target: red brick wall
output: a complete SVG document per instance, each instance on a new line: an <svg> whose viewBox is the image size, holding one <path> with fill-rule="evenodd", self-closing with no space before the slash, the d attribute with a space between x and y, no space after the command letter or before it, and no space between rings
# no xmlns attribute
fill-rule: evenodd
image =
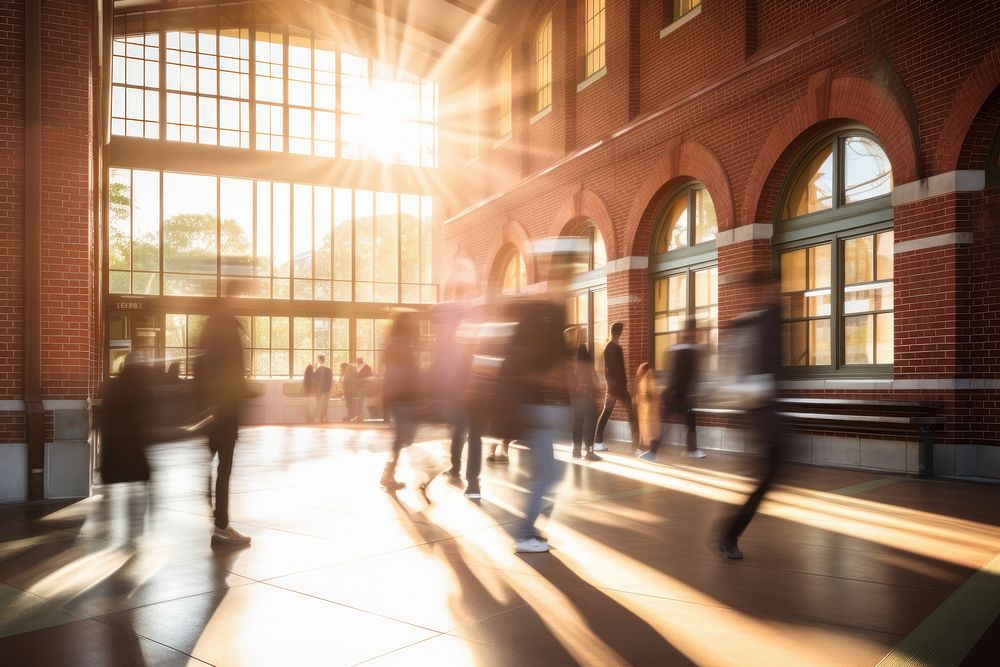
<svg viewBox="0 0 1000 667"><path fill-rule="evenodd" d="M656 210L674 184L689 180L704 181L718 208L725 197L735 226L773 222L780 190L801 152L820 134L848 123L865 125L877 134L892 162L897 185L959 168L980 170L997 125L988 126L1000 78L1000 5L984 0L966 3L960 12L943 3L897 0L749 3L704 0L701 15L662 38L662 1L608 3L607 76L579 93L580 67L555 68L556 87L568 95L542 123L526 128L516 123L510 150L545 142L545 132L566 128L569 153L546 164L541 150L531 155L521 181L507 180L490 191L493 201L445 226L446 243L467 250L475 262L488 265L498 244L482 239L506 219L518 220L534 239L559 226L559 204L573 188L591 190L606 202L619 244L608 249L611 258L646 253ZM1000 244L994 243L997 202L977 193L958 193L895 207L896 242L955 232L974 232L974 246L944 246L900 254L896 266L896 379L905 380L993 379L1000 362L1000 307L994 286ZM931 397L945 401L950 424L944 441L966 438L991 443L1000 428L1000 407L995 392L978 392L974 409L968 391L896 391L902 397ZM756 304L756 298L731 277L772 262L771 241L758 239L719 247L720 315L722 322ZM609 277L609 297L629 295L640 299L610 307L609 319L627 318L627 360L632 369L645 358L648 332L647 280L622 274ZM564 58L582 58L582 33L560 44L558 23L554 42ZM498 40L517 43L528 38L520 24L497 27ZM514 158L485 155L482 169L504 171ZM696 147L711 159L692 159L684 147ZM838 395L887 396L887 392L839 392ZM629 103L638 92L638 116L631 117ZM600 140L600 145L578 156L569 154ZM967 134L971 146L962 153Z"/></svg>
<svg viewBox="0 0 1000 667"><path fill-rule="evenodd" d="M42 322L42 369L43 397L49 399L80 399L88 396L95 343L90 321L91 301L91 160L92 112L90 3L70 0L44 0L42 8Z"/></svg>

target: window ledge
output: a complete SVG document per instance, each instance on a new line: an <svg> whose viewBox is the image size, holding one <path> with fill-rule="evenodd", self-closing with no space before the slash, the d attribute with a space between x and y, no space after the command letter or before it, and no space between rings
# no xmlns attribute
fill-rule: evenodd
<svg viewBox="0 0 1000 667"><path fill-rule="evenodd" d="M666 26L660 31L660 37L661 39L680 28L696 17L700 15L703 6L700 4L682 16L676 19Z"/></svg>
<svg viewBox="0 0 1000 667"><path fill-rule="evenodd" d="M496 141L493 145L493 149L497 149L503 146L511 141L512 137L512 132L510 132L505 135Z"/></svg>
<svg viewBox="0 0 1000 667"><path fill-rule="evenodd" d="M577 93L581 92L606 75L607 71L606 65L583 81L577 85Z"/></svg>
<svg viewBox="0 0 1000 667"><path fill-rule="evenodd" d="M552 105L550 104L545 108L539 111L529 119L529 124L533 124L540 120L551 113L552 109Z"/></svg>

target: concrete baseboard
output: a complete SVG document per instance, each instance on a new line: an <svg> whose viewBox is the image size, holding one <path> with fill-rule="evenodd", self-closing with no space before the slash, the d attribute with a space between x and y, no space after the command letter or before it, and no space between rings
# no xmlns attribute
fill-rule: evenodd
<svg viewBox="0 0 1000 667"><path fill-rule="evenodd" d="M75 441L62 441L45 443L45 467L44 498L51 499L83 498L90 495L92 482L91 465L91 446L88 440L79 440Z"/></svg>
<svg viewBox="0 0 1000 667"><path fill-rule="evenodd" d="M7 502L24 502L27 498L27 446L23 443L11 443L7 444L0 444L0 503Z"/></svg>

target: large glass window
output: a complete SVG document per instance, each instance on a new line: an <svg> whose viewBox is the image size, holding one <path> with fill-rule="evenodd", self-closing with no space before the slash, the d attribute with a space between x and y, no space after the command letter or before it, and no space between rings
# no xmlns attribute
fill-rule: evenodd
<svg viewBox="0 0 1000 667"><path fill-rule="evenodd" d="M588 77L594 74L605 66L605 0L586 0L586 7L584 31L585 35L585 66L584 76Z"/></svg>
<svg viewBox="0 0 1000 667"><path fill-rule="evenodd" d="M550 14L543 22L536 36L535 50L536 74L536 111L542 111L552 104L552 18Z"/></svg>
<svg viewBox="0 0 1000 667"><path fill-rule="evenodd" d="M526 266L520 253L515 251L510 256L505 263L501 286L501 293L505 295L515 295L524 290L527 284L527 275Z"/></svg>
<svg viewBox="0 0 1000 667"><path fill-rule="evenodd" d="M606 277L604 271L607 261L607 254L604 239L594 223L590 222L579 236L584 240L582 260L576 263L576 275L571 279L569 287L570 295L567 300L567 324L578 326L584 331L584 341L594 356L598 367L603 367L603 351L609 338L608 325Z"/></svg>
<svg viewBox="0 0 1000 667"><path fill-rule="evenodd" d="M167 172L112 168L110 172L108 242L110 294L161 294L173 296L213 296L226 293L228 284L240 280L246 297L319 301L356 301L390 303L434 303L438 292L432 281L432 197L415 195Z"/></svg>
<svg viewBox="0 0 1000 667"><path fill-rule="evenodd" d="M432 167L438 164L439 88L437 82L374 59L339 52L332 38L280 23L261 6L253 22L248 8L204 5L196 12L180 11L170 16L171 29L161 30L152 13L116 16L112 60L112 134L161 139L160 121L165 119L163 137L167 140L313 155ZM189 22L191 29L174 27ZM339 108L338 91L344 96ZM165 118L160 118L162 100Z"/></svg>
<svg viewBox="0 0 1000 667"><path fill-rule="evenodd" d="M703 187L695 185L685 189L681 194L675 197L665 212L652 246L654 255L708 242L715 239L717 235L717 220L714 205L711 198Z"/></svg>
<svg viewBox="0 0 1000 667"><path fill-rule="evenodd" d="M891 167L876 139L864 134L839 133L823 140L804 160L787 191L776 238L781 277L784 365L828 372L890 366L893 362L893 233L891 229L891 205L888 200L892 182ZM826 223L819 229L813 221Z"/></svg>
<svg viewBox="0 0 1000 667"><path fill-rule="evenodd" d="M500 137L504 137L511 133L512 129L512 53L509 48L501 59L498 72L499 118L499 124L498 129Z"/></svg>

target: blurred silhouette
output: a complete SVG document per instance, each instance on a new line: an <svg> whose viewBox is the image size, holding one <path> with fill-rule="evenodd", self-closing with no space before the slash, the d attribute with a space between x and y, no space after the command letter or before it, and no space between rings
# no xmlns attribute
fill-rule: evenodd
<svg viewBox="0 0 1000 667"><path fill-rule="evenodd" d="M420 391L420 380L417 359L417 348L419 340L419 326L414 314L409 312L400 312L395 314L388 333L384 355L383 408L391 419L394 430L393 449L383 471L381 485L386 491L393 492L406 486L394 478L401 450L414 442L417 424L417 413L416 404ZM426 493L426 482L421 490Z"/></svg>
<svg viewBox="0 0 1000 667"><path fill-rule="evenodd" d="M594 452L594 439L597 411L596 405L597 395L597 379L593 357L583 340L584 330L579 327L571 327L567 332L567 339L573 355L571 382L571 399L573 419L572 425L573 443L572 458L584 458L589 461L600 461L601 457Z"/></svg>
<svg viewBox="0 0 1000 667"><path fill-rule="evenodd" d="M356 403L354 410L354 417L355 421L363 422L365 419L364 413L365 401L369 394L372 382L373 372L370 366L366 363L362 357L356 357L356 364L357 391L355 399Z"/></svg>
<svg viewBox="0 0 1000 667"><path fill-rule="evenodd" d="M315 371L313 364L309 364L304 371L303 375L302 388L303 394L305 398L305 418L306 422L314 421L316 386Z"/></svg>
<svg viewBox="0 0 1000 667"><path fill-rule="evenodd" d="M705 453L697 447L695 404L694 396L697 385L701 353L701 349L696 340L696 322L693 318L687 320L679 341L668 350L669 368L668 382L662 397L663 420L667 421L680 416L685 426L686 455L695 458L705 458ZM662 437L651 443L649 452L642 457L646 460L655 460L662 441Z"/></svg>
<svg viewBox="0 0 1000 667"><path fill-rule="evenodd" d="M619 341L623 332L624 326L622 322L614 322L610 328L611 340L606 346L603 357L607 387L603 410L598 420L595 438L595 451L606 451L607 447L604 442L605 429L608 421L617 403L621 401L626 409L631 430L632 444L637 444L639 434L631 397L629 393L623 351Z"/></svg>
<svg viewBox="0 0 1000 667"><path fill-rule="evenodd" d="M204 405L209 406L213 419L207 428L209 449L212 455L218 455L218 466L215 490L215 530L212 537L213 546L249 546L250 538L239 533L229 523L229 487L238 432L239 407L249 393L244 373L241 324L229 311L227 302L222 307L208 317L200 342L200 353L195 364L195 383ZM238 286L234 285L227 296L227 300L237 295Z"/></svg>
<svg viewBox="0 0 1000 667"><path fill-rule="evenodd" d="M317 356L314 371L315 407L314 415L314 420L321 423L327 422L327 415L329 398L332 386L332 371L325 363L325 356L321 354Z"/></svg>
<svg viewBox="0 0 1000 667"><path fill-rule="evenodd" d="M741 407L747 410L750 425L764 460L764 468L756 488L733 518L725 523L716 548L725 559L741 560L743 556L737 541L753 518L760 504L776 477L785 448L785 433L775 405L776 380L781 367L780 328L781 317L778 278L774 270L762 270L749 275L750 287L767 301L763 309L746 313L732 321L730 334L727 342L738 366L736 394Z"/></svg>
<svg viewBox="0 0 1000 667"><path fill-rule="evenodd" d="M509 446L512 439L504 438L499 442L493 441L490 446L490 454L486 456L485 460L490 463L501 464L505 464L509 463Z"/></svg>
<svg viewBox="0 0 1000 667"><path fill-rule="evenodd" d="M146 456L146 447L149 442L147 424L149 411L152 406L150 387L151 373L149 367L133 351L127 355L120 375L107 382L102 400L101 437L101 478L104 485L123 482L148 481L151 476Z"/></svg>
<svg viewBox="0 0 1000 667"><path fill-rule="evenodd" d="M357 406L356 400L358 391L357 372L353 365L346 362L341 362L339 367L340 373L340 387L343 400L346 411L344 420L349 422L354 421L356 417L355 410Z"/></svg>
<svg viewBox="0 0 1000 667"><path fill-rule="evenodd" d="M639 430L639 449L643 450L648 449L647 454L654 456L661 440L662 434L660 392L655 380L655 375L647 362L643 362L637 369L635 386L637 415Z"/></svg>

